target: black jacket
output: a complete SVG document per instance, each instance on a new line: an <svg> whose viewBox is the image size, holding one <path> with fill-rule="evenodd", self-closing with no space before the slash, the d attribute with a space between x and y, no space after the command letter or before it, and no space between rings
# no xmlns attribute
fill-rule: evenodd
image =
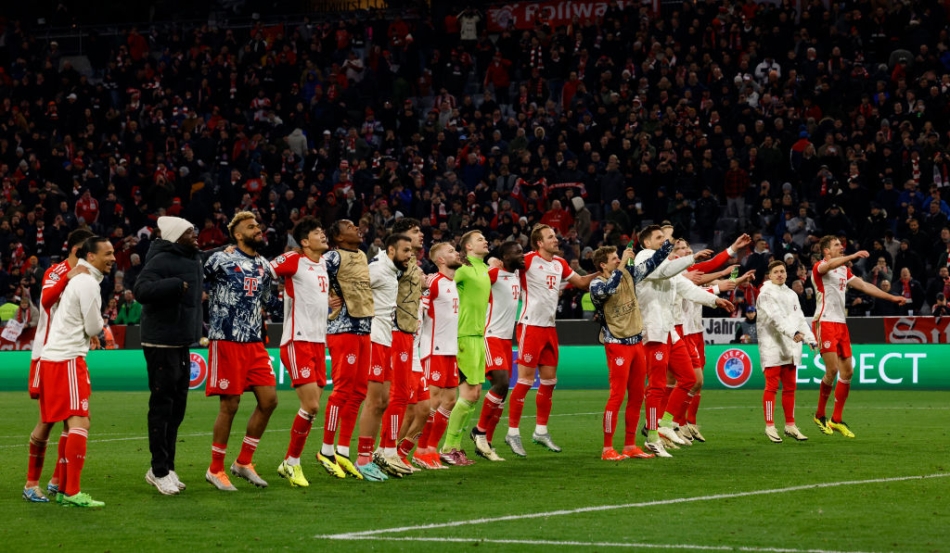
<svg viewBox="0 0 950 553"><path fill-rule="evenodd" d="M202 335L202 313L203 265L198 252L190 252L180 245L163 240L155 240L149 249L144 266L135 283L134 292L136 299L143 304L141 327L141 342L160 345L187 346L199 341ZM186 291L183 282L188 284Z"/></svg>

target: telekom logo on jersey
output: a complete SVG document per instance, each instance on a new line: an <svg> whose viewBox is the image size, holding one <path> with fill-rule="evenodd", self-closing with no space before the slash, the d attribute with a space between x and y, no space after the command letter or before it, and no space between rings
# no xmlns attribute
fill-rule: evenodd
<svg viewBox="0 0 950 553"><path fill-rule="evenodd" d="M251 277L245 276L243 288L246 292L246 296L253 296L255 292L259 289L260 283L260 279L257 277Z"/></svg>
<svg viewBox="0 0 950 553"><path fill-rule="evenodd" d="M549 290L553 290L556 289L558 283L557 280L558 280L556 276L554 275L548 275L546 278L547 285Z"/></svg>

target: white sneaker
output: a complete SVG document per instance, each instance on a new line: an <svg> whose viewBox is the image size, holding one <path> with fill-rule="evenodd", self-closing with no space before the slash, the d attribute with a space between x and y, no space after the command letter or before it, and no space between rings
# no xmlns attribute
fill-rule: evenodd
<svg viewBox="0 0 950 553"><path fill-rule="evenodd" d="M675 444L680 445L686 445L686 443L675 431L673 427L659 425L657 430L660 435L666 438Z"/></svg>
<svg viewBox="0 0 950 553"><path fill-rule="evenodd" d="M178 488L178 489L182 491L186 489L186 485L181 481L175 471L170 471L169 474L172 478Z"/></svg>
<svg viewBox="0 0 950 553"><path fill-rule="evenodd" d="M411 466L407 465L400 459L398 455L394 454L392 455L385 455L383 456L387 464L395 470L400 472L404 474L411 474L416 471Z"/></svg>
<svg viewBox="0 0 950 553"><path fill-rule="evenodd" d="M657 457L672 458L673 456L667 452L661 441L652 442L650 441L645 442L645 447L650 451Z"/></svg>
<svg viewBox="0 0 950 553"><path fill-rule="evenodd" d="M704 437L701 433L697 425L690 423L686 425L694 439L704 443L706 441Z"/></svg>
<svg viewBox="0 0 950 553"><path fill-rule="evenodd" d="M145 480L159 491L162 495L176 495L181 492L169 474L163 477L156 477L151 469L145 474Z"/></svg>
<svg viewBox="0 0 950 553"><path fill-rule="evenodd" d="M793 438L798 441L805 441L809 438L800 432L799 428L793 424L791 425L786 425L784 429L784 433L788 436Z"/></svg>
<svg viewBox="0 0 950 553"><path fill-rule="evenodd" d="M774 443L782 443L782 439L779 435L775 426L766 426L765 431L766 436Z"/></svg>
<svg viewBox="0 0 950 553"><path fill-rule="evenodd" d="M680 425L680 427L675 427L674 431L679 438L683 441L685 445L690 446L692 445L692 438L687 428Z"/></svg>

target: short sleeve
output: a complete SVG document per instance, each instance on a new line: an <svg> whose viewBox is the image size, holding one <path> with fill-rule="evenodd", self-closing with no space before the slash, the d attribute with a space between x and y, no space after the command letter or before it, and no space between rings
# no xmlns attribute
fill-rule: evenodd
<svg viewBox="0 0 950 553"><path fill-rule="evenodd" d="M846 267L846 282L850 282L855 276L852 271L850 267Z"/></svg>
<svg viewBox="0 0 950 553"><path fill-rule="evenodd" d="M497 281L499 272L501 270L498 268L489 268L488 273L491 284L493 284Z"/></svg>
<svg viewBox="0 0 950 553"><path fill-rule="evenodd" d="M284 278L293 276L298 269L300 256L295 252L287 252L289 253L282 254L273 259L269 264L274 274L278 277L282 277Z"/></svg>
<svg viewBox="0 0 950 553"><path fill-rule="evenodd" d="M572 278L575 274L573 270L565 259L559 257L558 260L561 265L561 276L562 280L568 280Z"/></svg>

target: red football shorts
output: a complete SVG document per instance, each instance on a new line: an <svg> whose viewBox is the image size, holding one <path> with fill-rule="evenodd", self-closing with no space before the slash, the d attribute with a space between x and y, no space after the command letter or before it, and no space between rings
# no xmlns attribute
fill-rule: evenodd
<svg viewBox="0 0 950 553"><path fill-rule="evenodd" d="M291 379L291 383L294 388L307 384L314 383L322 388L326 386L327 381L326 368L326 349L325 344L319 343L293 340L280 347L280 359Z"/></svg>
<svg viewBox="0 0 950 553"><path fill-rule="evenodd" d="M365 397L367 389L367 378L370 371L371 350L371 340L369 334L342 333L340 334L328 334L327 339L327 344L330 349L331 361L331 371L334 390L341 391L358 399Z"/></svg>
<svg viewBox="0 0 950 553"><path fill-rule="evenodd" d="M517 334L518 334L519 354L518 364L533 369L539 366L551 366L556 367L558 363L558 339L555 327L542 327L530 325L518 325Z"/></svg>
<svg viewBox="0 0 950 553"><path fill-rule="evenodd" d="M821 354L832 352L836 353L841 358L851 358L852 354L849 331L845 323L815 321L813 327L816 338L819 344Z"/></svg>
<svg viewBox="0 0 950 553"><path fill-rule="evenodd" d="M221 340L214 340L209 343L209 375L206 385L206 396L221 395L240 395L255 386L276 386L276 377L272 367L270 358L262 342L254 342L246 343Z"/></svg>
<svg viewBox="0 0 950 553"><path fill-rule="evenodd" d="M695 348L697 356L695 368L703 369L706 363L705 350L704 334L701 332L687 335L685 337L690 344Z"/></svg>
<svg viewBox="0 0 950 553"><path fill-rule="evenodd" d="M38 399L40 394L40 376L39 365L40 359L31 359L28 382L29 395L31 399Z"/></svg>
<svg viewBox="0 0 950 553"><path fill-rule="evenodd" d="M413 371L410 376L410 390L408 404L416 404L422 401L426 401L430 399L427 380L424 372L417 372Z"/></svg>
<svg viewBox="0 0 950 553"><path fill-rule="evenodd" d="M486 373L493 371L504 371L510 374L512 369L513 349L512 341L496 337L486 337Z"/></svg>
<svg viewBox="0 0 950 553"><path fill-rule="evenodd" d="M387 382L391 382L393 373L391 354L392 350L390 346L386 346L371 341L370 347L371 361L367 380L380 383Z"/></svg>
<svg viewBox="0 0 950 553"><path fill-rule="evenodd" d="M457 362L456 356L442 355L433 355L423 359L423 365L425 373L425 379L429 385L441 388L457 388L459 385L459 380Z"/></svg>
<svg viewBox="0 0 950 553"><path fill-rule="evenodd" d="M89 400L91 393L91 387L87 365L83 356L75 359L66 361L42 361L40 368L43 374L39 382L39 403L41 419L44 423L54 423L66 420L73 416L84 417L89 417Z"/></svg>

